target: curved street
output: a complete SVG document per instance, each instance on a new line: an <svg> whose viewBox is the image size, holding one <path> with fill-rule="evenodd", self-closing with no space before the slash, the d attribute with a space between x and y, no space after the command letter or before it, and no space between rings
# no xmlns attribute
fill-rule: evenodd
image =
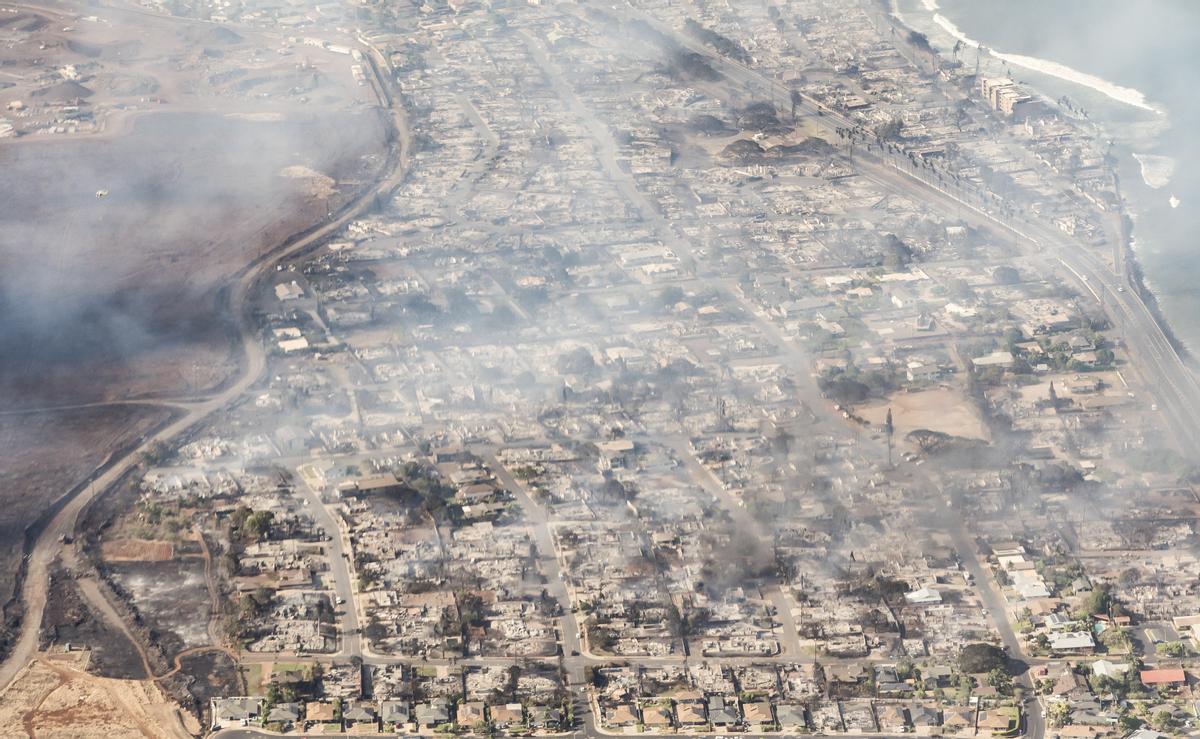
<svg viewBox="0 0 1200 739"><path fill-rule="evenodd" d="M404 110L393 104L388 79L376 66L379 62L374 54L364 55L374 70L372 84L381 103L389 109L393 143L386 163L376 183L363 191L329 220L303 235L288 241L242 271L231 288L228 310L236 319L242 356L237 377L215 395L188 404L184 413L147 436L93 477L58 512L40 533L26 561L21 593L24 611L19 634L10 653L0 666L0 691L4 690L36 655L41 621L46 603L50 570L62 547L62 538L71 536L80 513L95 499L139 465L143 454L155 445L175 440L216 412L235 402L258 382L266 366L266 352L256 323L248 310L248 302L260 278L282 261L317 246L374 206L377 197L391 192L404 179L409 153L409 134Z"/></svg>

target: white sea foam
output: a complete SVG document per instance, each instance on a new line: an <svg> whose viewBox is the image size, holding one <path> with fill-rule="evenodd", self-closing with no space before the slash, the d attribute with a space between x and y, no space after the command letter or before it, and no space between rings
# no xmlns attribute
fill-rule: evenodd
<svg viewBox="0 0 1200 739"><path fill-rule="evenodd" d="M933 21L946 32L957 40L966 45L978 47L981 46L979 42L967 36L951 21L941 14L935 13L933 17ZM934 1L935 9L936 11L936 3ZM931 2L934 0L927 0Z"/></svg>
<svg viewBox="0 0 1200 739"><path fill-rule="evenodd" d="M932 13L937 11L939 7L937 0L921 0L924 7L927 11Z"/></svg>
<svg viewBox="0 0 1200 739"><path fill-rule="evenodd" d="M1121 86L1094 75L1086 73L1056 62L1020 55L991 52L994 56L1013 65L1020 66L1033 71L1052 76L1090 88L1116 101L1156 113L1161 112L1148 103L1144 94L1133 88Z"/></svg>
<svg viewBox="0 0 1200 739"><path fill-rule="evenodd" d="M1173 195L1169 199L1169 203L1172 208L1178 208L1181 202L1180 199Z"/></svg>
<svg viewBox="0 0 1200 739"><path fill-rule="evenodd" d="M1000 52L990 49L986 49L990 55L1013 66L1017 66L1036 72L1068 81L1094 90L1116 101L1156 113L1160 111L1148 103L1144 94L1133 88L1121 86L1094 75L1077 70L1060 63L1028 56ZM950 35L965 45L980 47L980 42L967 36L951 21L939 13L935 13L933 17L934 22ZM936 0L923 0L927 7L931 2L936 8Z"/></svg>
<svg viewBox="0 0 1200 739"><path fill-rule="evenodd" d="M1134 158L1139 162L1142 179L1146 185L1154 189L1159 189L1169 184L1176 166L1176 161L1168 156L1133 153Z"/></svg>

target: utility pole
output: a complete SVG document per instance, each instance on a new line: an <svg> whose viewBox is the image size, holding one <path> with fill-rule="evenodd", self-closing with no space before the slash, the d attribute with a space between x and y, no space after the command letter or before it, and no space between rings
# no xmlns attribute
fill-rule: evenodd
<svg viewBox="0 0 1200 739"><path fill-rule="evenodd" d="M886 435L888 463L889 468L893 466L892 457L892 444L894 429L892 411L889 406L884 425L884 431Z"/></svg>

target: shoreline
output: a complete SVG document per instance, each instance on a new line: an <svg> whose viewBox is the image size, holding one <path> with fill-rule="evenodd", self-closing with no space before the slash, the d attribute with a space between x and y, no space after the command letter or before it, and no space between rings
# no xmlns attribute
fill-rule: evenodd
<svg viewBox="0 0 1200 739"><path fill-rule="evenodd" d="M1061 62L1032 56L1001 51L991 48L968 36L952 21L940 13L936 0L922 0L924 8L932 14L932 22L957 41L1004 63L1085 87L1118 102L1163 116L1164 111L1150 104L1144 93L1134 88L1123 86L1093 74L1081 71Z"/></svg>
<svg viewBox="0 0 1200 739"><path fill-rule="evenodd" d="M1126 277L1168 342L1190 369L1196 369L1195 357L1185 344L1173 330L1161 307L1155 294L1146 284L1143 269L1130 245L1132 240L1131 230L1123 227L1126 271ZM1122 221L1127 217L1122 211Z"/></svg>
<svg viewBox="0 0 1200 739"><path fill-rule="evenodd" d="M1121 193L1119 174L1115 166L1110 172L1117 190L1120 207L1117 214L1121 221L1120 248L1124 257L1125 277L1171 346L1190 369L1196 369L1195 357L1173 329L1160 304L1157 295L1147 286L1144 269L1137 257L1133 235L1134 225L1128 200ZM921 0L924 8L934 15L934 24L955 39L981 49L998 60L1011 62L1007 57L1020 55L999 54L961 33L953 23L940 14L936 0ZM910 32L921 32L900 13L899 0L880 0L885 12L892 17L894 23ZM1119 98L1083 82L1027 67L1034 71L1088 87L1117 101L1152 111L1158 115L1166 115L1161 110ZM1024 83L1037 95L1047 101L1053 102L1052 98L1036 85ZM1103 130L1105 123L1087 119L1099 131ZM1134 92L1144 102L1144 96L1135 90L1113 86L1118 90ZM951 31L937 21L939 17L958 32ZM945 61L944 50L937 49L937 58ZM1141 167L1141 161L1130 148L1128 153L1135 158L1136 163ZM1110 83L1092 75L1084 75L1106 84ZM1064 113L1065 117L1078 121L1075 116Z"/></svg>
<svg viewBox="0 0 1200 739"><path fill-rule="evenodd" d="M1111 173L1120 208L1118 215L1120 226L1120 247L1126 278L1131 287L1135 291L1168 342L1189 369L1196 370L1195 359L1185 342L1176 334L1161 307L1156 294L1146 283L1144 270L1137 257L1133 235L1135 223L1130 214L1128 205L1123 193L1119 170L1114 166Z"/></svg>

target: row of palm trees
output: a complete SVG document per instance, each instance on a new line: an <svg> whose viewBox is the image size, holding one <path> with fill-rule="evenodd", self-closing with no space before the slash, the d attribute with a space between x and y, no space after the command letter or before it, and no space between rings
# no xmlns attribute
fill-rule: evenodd
<svg viewBox="0 0 1200 739"><path fill-rule="evenodd" d="M835 128L838 139L847 145L849 158L853 159L853 151L856 144L865 145L868 150L875 148L884 156L903 159L915 175L926 169L929 180L934 179L940 188L954 187L960 196L973 196L986 208L1007 219L1013 219L1022 214L1014 203L990 191L975 188L956 171L936 166L932 158L923 157L900 144L882 136L880 132L869 130L859 124Z"/></svg>

